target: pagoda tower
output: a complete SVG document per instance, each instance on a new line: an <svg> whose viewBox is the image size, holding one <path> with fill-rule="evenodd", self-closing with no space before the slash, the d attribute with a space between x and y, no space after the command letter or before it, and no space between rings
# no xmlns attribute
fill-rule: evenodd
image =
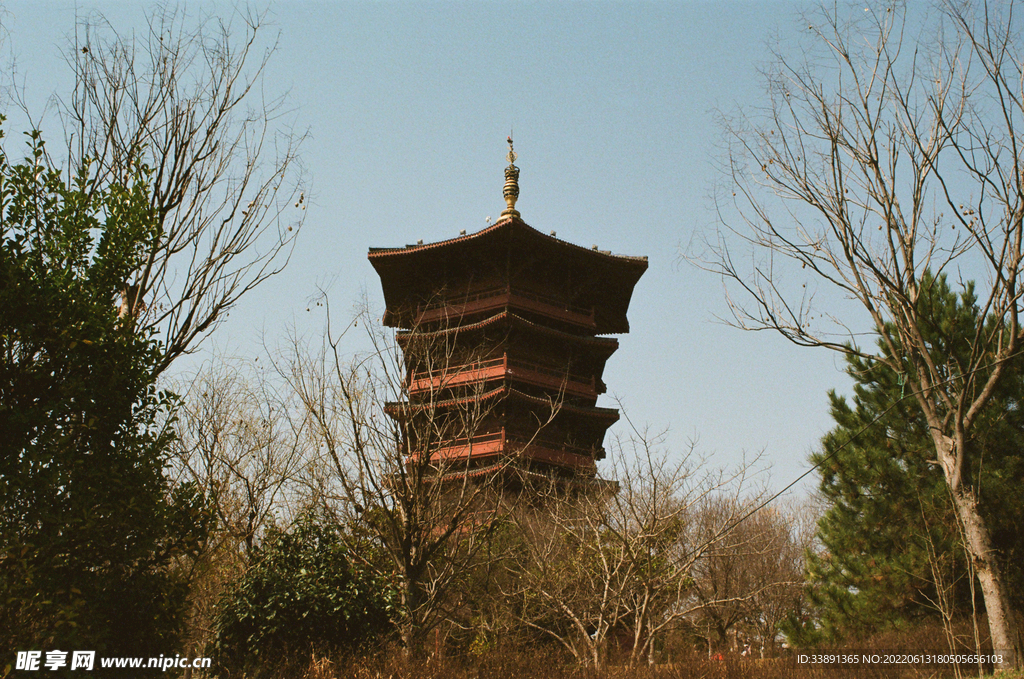
<svg viewBox="0 0 1024 679"><path fill-rule="evenodd" d="M519 195L517 158L510 139L504 196L507 206L496 223L480 231L441 242L371 249L368 257L381 279L386 306L383 324L399 329L396 339L403 352L405 379L401 400L388 404L387 413L399 424L409 458L429 459L441 476L478 476L501 473L514 477L539 475L586 480L596 477L596 461L604 457L605 430L619 418L618 410L596 406L598 396L606 391L602 377L606 362L618 347L618 340L607 335L629 332L627 312L634 286L648 267L647 257L620 256L594 248L584 248L542 233L525 223L514 206Z"/></svg>

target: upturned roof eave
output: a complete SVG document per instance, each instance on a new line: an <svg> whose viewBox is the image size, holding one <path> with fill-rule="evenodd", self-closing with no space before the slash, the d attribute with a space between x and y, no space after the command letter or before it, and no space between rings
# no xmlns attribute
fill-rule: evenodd
<svg viewBox="0 0 1024 679"><path fill-rule="evenodd" d="M389 257L401 257L423 253L485 238L504 229L517 227L524 228L532 235L587 258L596 259L639 267L645 270L648 266L648 257L642 256L622 255L581 246L541 232L517 217L507 217L480 231L440 241L394 248L369 248L368 258L373 262L382 261Z"/></svg>
<svg viewBox="0 0 1024 679"><path fill-rule="evenodd" d="M437 242L398 248L370 248L368 259L380 277L386 308L383 322L390 327L401 327L404 321L395 313L413 291L410 286L418 273L436 267L447 259L460 260L471 259L473 247L500 247L501 238L513 242L517 248L536 249L537 245L552 248L552 261L573 259L578 267L592 271L597 278L616 282L608 289L610 305L597 310L599 317L597 335L629 333L629 324L626 315L633 289L648 267L647 257L614 255L607 251L586 248L542 233L516 217L509 217L475 233ZM525 234L527 238L515 238L516 233Z"/></svg>

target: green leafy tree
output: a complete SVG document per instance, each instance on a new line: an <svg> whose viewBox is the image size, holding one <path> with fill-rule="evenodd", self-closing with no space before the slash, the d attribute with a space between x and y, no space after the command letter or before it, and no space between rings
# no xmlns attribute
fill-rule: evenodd
<svg viewBox="0 0 1024 679"><path fill-rule="evenodd" d="M364 644L380 641L394 629L390 617L397 601L397 590L393 582L380 576L379 571L366 565L373 558L374 549L368 540L357 556L349 550L354 537L344 535L335 522L314 512L301 515L291 530L271 529L255 550L250 567L224 599L217 616L218 637L216 642L219 665L229 671L273 672L291 659L307 663L311 653L325 654L353 650Z"/></svg>
<svg viewBox="0 0 1024 679"><path fill-rule="evenodd" d="M811 456L812 463L821 464L820 492L829 505L819 524L818 536L825 550L810 556L808 575L812 586L811 597L821 617L796 635L806 641L856 637L937 613L938 593L933 571L937 558L949 565L954 605L963 613L970 611L969 572L953 506L934 453L928 427L902 376L883 364L856 356L849 356L847 372L855 381L853 402L831 391L831 412L837 426L823 438L822 450ZM1020 528L1024 514L1015 498L1024 474L1024 461L1019 452L1024 440L1024 419L1020 409L1024 386L1019 359L1010 365L991 406L969 440L972 452L966 474L979 492L982 513L992 526L993 541L1018 608L1024 603L1024 573L1019 565L1024 549ZM920 314L931 321L922 327L932 354L947 364L959 364L968 351L979 314L971 285L958 294L951 290L944 276L927 276L924 282L928 294L919 299ZM880 342L881 351L888 352L886 342Z"/></svg>
<svg viewBox="0 0 1024 679"><path fill-rule="evenodd" d="M131 183L95 186L87 166L68 183L49 163L39 132L29 134L29 157L14 163L0 146L0 359L0 640L5 648L69 647L121 654L169 651L177 628L183 597L182 585L166 569L171 557L192 548L201 537L204 522L202 502L186 485L172 491L163 473L170 434L167 426L172 396L156 390L154 369L161 357L160 347L119 312L127 281L160 231L147 193L150 179L143 168L135 168Z"/></svg>

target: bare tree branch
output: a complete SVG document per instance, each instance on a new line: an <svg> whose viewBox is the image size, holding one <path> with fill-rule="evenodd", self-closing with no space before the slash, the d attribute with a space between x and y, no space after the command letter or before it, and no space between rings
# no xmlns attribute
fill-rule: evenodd
<svg viewBox="0 0 1024 679"><path fill-rule="evenodd" d="M260 13L239 13L232 24L204 17L194 22L183 10L164 5L149 15L148 32L141 37L119 35L104 17L96 15L80 21L69 63L76 77L76 89L59 107L69 145L69 173L95 177L97 187L124 183L137 166L148 167L151 184L151 205L159 221L160 231L144 263L125 284L122 306L140 327L157 330L165 352L157 371L162 371L182 354L191 351L241 297L284 267L303 221L305 205L302 170L296 154L306 135L290 129L287 96L267 97L262 78L275 47L260 49L258 39L265 31ZM233 37L241 22L240 38Z"/></svg>
<svg viewBox="0 0 1024 679"><path fill-rule="evenodd" d="M815 42L800 60L778 55L775 67L766 73L769 103L762 113L725 120L731 145L726 164L728 192L717 202L721 227L691 259L735 286L742 295L727 297L734 324L745 329L775 331L800 346L822 347L882 364L905 379L931 430L935 451L956 504L985 598L994 643L1013 663L1021 661L1021 646L986 523L978 510L978 491L965 476L972 453L972 429L989 406L1008 362L1021 351L1020 281L1024 234L1024 184L1019 130L1024 119L1024 81L1019 27L1011 4L1000 8L951 1L944 4L933 35L912 36L905 3L889 2L873 5L849 22L841 17L848 7L823 7L807 21ZM961 283L977 317L972 336L961 338L967 359L948 360L925 340L928 328L938 326L921 299L946 274L962 279L986 278L978 296L972 283ZM865 346L858 340L864 329L880 342L877 347ZM808 285L830 294L823 310ZM750 252L751 264L737 262L739 251Z"/></svg>

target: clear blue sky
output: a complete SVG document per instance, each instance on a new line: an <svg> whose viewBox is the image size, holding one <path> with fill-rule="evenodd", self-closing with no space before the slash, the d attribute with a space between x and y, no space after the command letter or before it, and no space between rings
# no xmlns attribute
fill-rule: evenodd
<svg viewBox="0 0 1024 679"><path fill-rule="evenodd" d="M716 112L760 105L766 100L758 69L770 59L769 47L797 50L802 2L561 3L397 3L281 2L271 5L266 38L280 37L267 79L268 92L288 91L296 122L312 134L301 155L312 181L312 202L289 269L251 294L204 348L253 357L295 328L301 333L315 333L323 319L305 310L318 285L329 286L332 303L343 312L366 292L372 305L382 307L378 279L366 259L367 248L441 239L484 228L486 217L500 214L506 136L513 125L521 172L519 210L530 225L578 244L649 257L650 268L636 288L630 313L632 330L608 365L605 380L636 422L671 428L670 444L680 449L693 437L713 464L728 465L762 449L772 466L772 485L782 486L807 468L806 457L829 426L826 391L848 385L838 358L828 352L796 348L770 333L748 334L714 321L727 313L721 281L680 259L695 230L715 227L710 195L723 145ZM49 96L67 91L68 71L61 57L77 16L99 9L121 33L144 29L142 4L7 1L3 7L4 49L16 56L16 76L37 116ZM234 3L190 5L189 12L231 17ZM20 129L14 114L6 125L10 141ZM52 114L42 124L57 127Z"/></svg>

